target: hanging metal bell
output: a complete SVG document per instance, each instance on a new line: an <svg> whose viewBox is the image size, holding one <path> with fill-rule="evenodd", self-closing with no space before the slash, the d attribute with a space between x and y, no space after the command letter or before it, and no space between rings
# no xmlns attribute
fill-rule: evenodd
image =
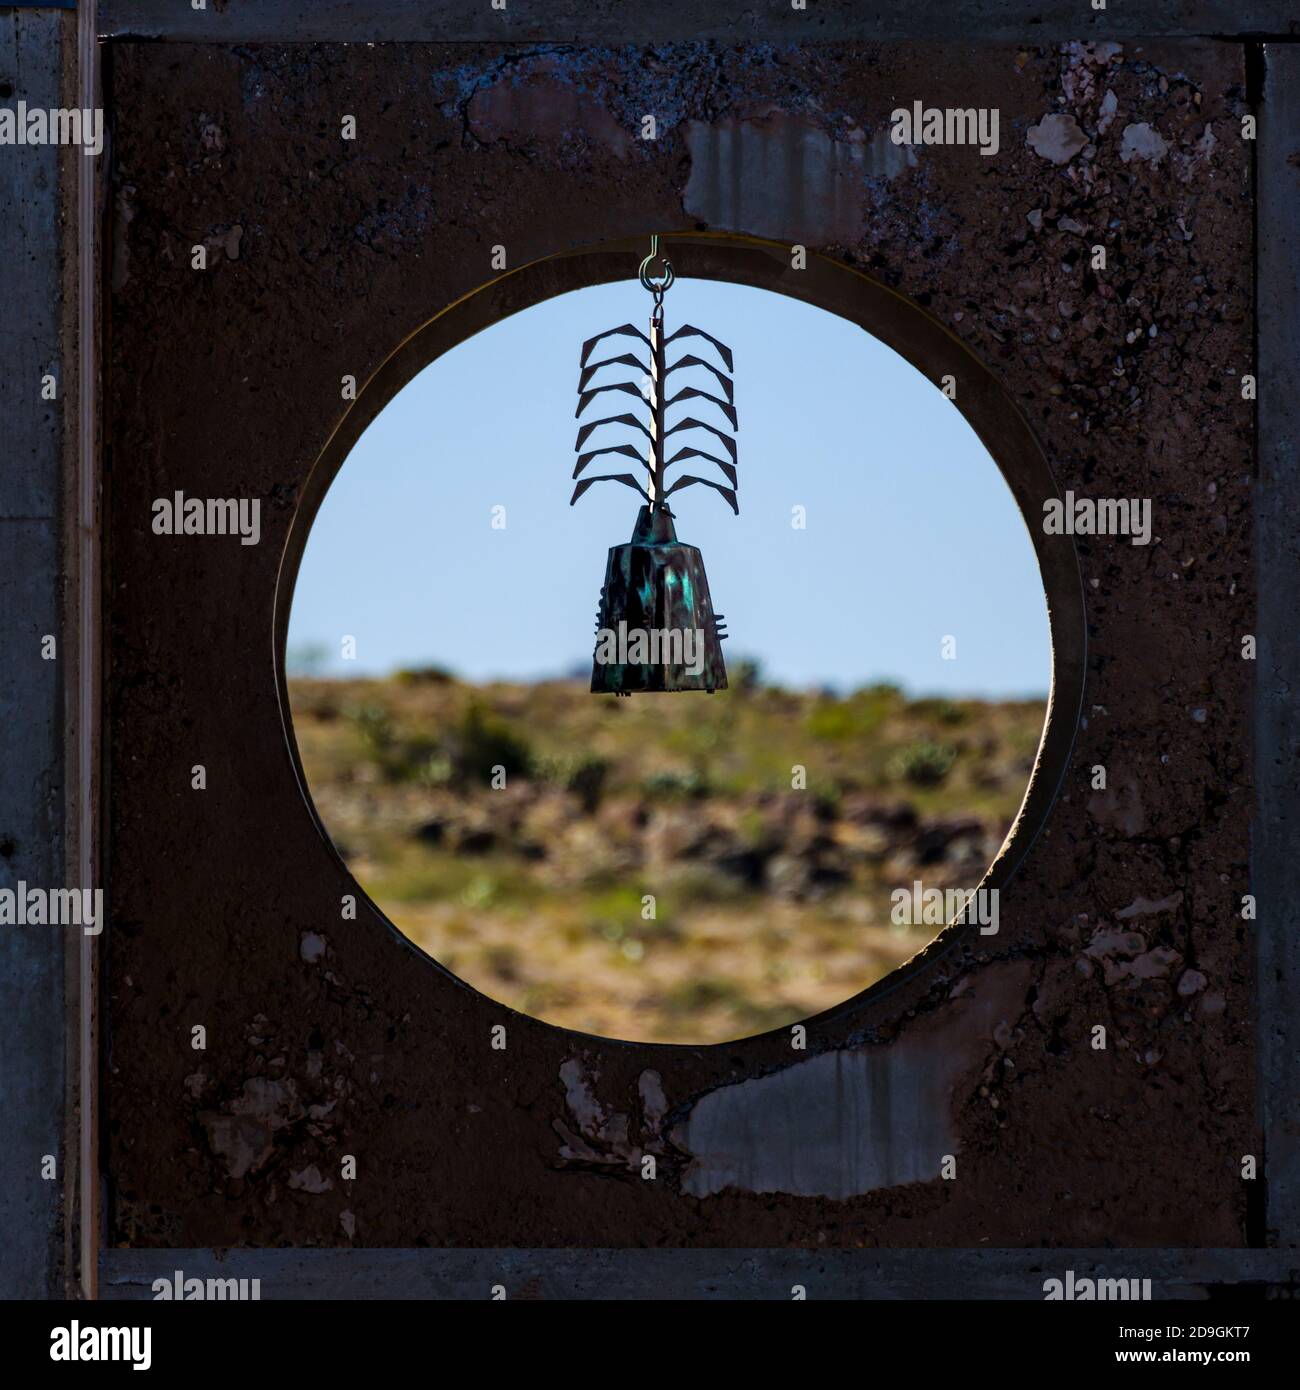
<svg viewBox="0 0 1300 1390"><path fill-rule="evenodd" d="M630 543L610 547L599 607L591 692L620 694L725 689L728 681L720 643L726 636L723 619L714 613L700 549L677 541L672 514L665 508L641 507Z"/></svg>
<svg viewBox="0 0 1300 1390"><path fill-rule="evenodd" d="M716 424L688 415L669 425L666 412L686 401L701 401L735 432L739 423L734 401L731 348L689 323L669 335L665 329L663 299L675 276L666 258L661 280L650 277L650 268L659 255L657 235L651 237L651 252L640 265L639 279L655 300L646 334L630 323L596 334L581 346L578 417L596 400L618 392L643 400L642 387L624 380L591 385L597 373L608 367L632 366L645 372L649 421L629 412L586 421L578 428L572 506L595 482L616 481L644 497L630 543L610 548L599 606L591 688L593 693L665 692L726 689L727 676L719 642L725 637L721 618L714 615L701 551L678 541L668 497L686 488L702 485L717 491L737 514L737 449L733 437ZM634 459L646 472L646 486L633 473L582 475L595 458L613 454ZM649 350L647 363L631 352L591 361L595 348L610 337L635 337ZM588 445L596 431L611 425L629 426L646 436L645 451L631 443ZM681 337L708 343L722 367L690 352L670 364L666 359L667 345ZM698 368L713 375L709 390L687 385L669 397L666 382L673 371ZM669 469L691 458L716 465L726 482L692 473L668 478ZM669 452L669 437L681 433L698 440L697 430L712 437ZM721 446L727 457L707 451Z"/></svg>

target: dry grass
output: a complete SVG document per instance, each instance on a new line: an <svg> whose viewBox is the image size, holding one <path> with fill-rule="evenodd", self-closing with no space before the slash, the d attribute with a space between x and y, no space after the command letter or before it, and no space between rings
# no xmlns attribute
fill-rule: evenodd
<svg viewBox="0 0 1300 1390"><path fill-rule="evenodd" d="M404 933L448 968L494 999L557 1024L602 1035L670 1042L716 1042L790 1023L850 998L916 952L935 930L891 925L890 892L920 877L928 887L975 886L1018 807L1041 730L1042 702L910 701L893 687L875 687L841 698L755 687L713 695L596 697L574 682L472 686L425 672L381 681L294 680L291 695L300 750L317 808L358 881ZM790 790L794 765L806 767L807 789ZM506 788L490 787L491 767L507 767Z"/></svg>

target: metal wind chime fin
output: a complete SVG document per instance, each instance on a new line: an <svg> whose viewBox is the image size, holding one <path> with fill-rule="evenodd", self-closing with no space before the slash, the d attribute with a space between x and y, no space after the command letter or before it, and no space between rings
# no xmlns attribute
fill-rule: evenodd
<svg viewBox="0 0 1300 1390"><path fill-rule="evenodd" d="M695 475L686 474L680 477L667 488L665 494L665 498L686 487L696 484L702 484L718 491L731 506L735 514L739 514L738 503L735 490L712 480Z"/></svg>
<svg viewBox="0 0 1300 1390"><path fill-rule="evenodd" d="M651 431L639 418L631 414L624 414L616 416L607 417L600 420L588 422L580 427L574 450L580 449L593 432L602 425L616 423L629 425L638 429L650 439Z"/></svg>
<svg viewBox="0 0 1300 1390"><path fill-rule="evenodd" d="M686 456L697 456L717 465L727 479L733 489L737 486L737 471L732 465L717 457L698 450L685 450L674 456L674 461L680 460Z"/></svg>
<svg viewBox="0 0 1300 1390"><path fill-rule="evenodd" d="M652 238L652 252L641 265L640 280L655 298L647 335L629 323L593 336L581 345L576 418L580 418L595 399L617 392L648 401L649 424L629 412L581 423L574 446L578 456L572 477L578 481L571 498L571 506L597 481L614 481L634 489L648 500L654 513L670 513L667 497L696 482L715 489L738 515L738 457L734 438L717 425L689 414L668 425L667 412L688 401L699 401L713 408L732 432L740 428L731 373L735 365L732 351L725 343L694 325L683 325L670 334L665 331L663 299L675 276L666 258L661 279L650 279L650 267L659 257L657 236ZM617 454L641 461L648 476L644 487L633 474L581 476L591 460L606 454ZM583 450L596 431L606 425L625 425L640 431L649 441L644 457L632 444L618 444ZM667 439L688 429L711 433L727 452L729 462L699 447L683 448L667 457ZM598 343L618 335L638 337L650 350L648 365L632 352L590 360ZM720 395L688 384L669 397L665 382L672 372L695 367L708 371L717 383ZM687 353L671 363L666 362L667 345L682 337L697 337L712 347L723 368L695 353ZM667 474L669 467L690 457L718 466L726 482L686 474L670 484ZM599 370L622 366L642 369L649 390L626 380L592 383Z"/></svg>
<svg viewBox="0 0 1300 1390"><path fill-rule="evenodd" d="M604 454L616 454L632 458L645 467L646 461L641 452L634 445L616 445L583 453L579 456L572 475L576 479L593 459Z"/></svg>
<svg viewBox="0 0 1300 1390"><path fill-rule="evenodd" d="M723 399L703 390L693 387L685 387L675 395L666 399L665 409L687 399L698 398L714 404L727 419L733 429L738 428L738 417L735 407Z"/></svg>
<svg viewBox="0 0 1300 1390"><path fill-rule="evenodd" d="M580 392L579 403L575 411L575 418L580 415L589 403L596 397L605 392L623 392L639 399L643 398L639 387L631 383L619 382L606 384L588 389Z"/></svg>
<svg viewBox="0 0 1300 1390"><path fill-rule="evenodd" d="M591 337L581 345L576 420L594 401L612 392L634 396L648 405L648 422L629 412L579 424L571 506L596 482L611 481L633 489L644 499L630 543L610 548L597 622L598 645L593 664L592 691L626 695L639 691L717 690L727 687L726 671L719 643L727 635L720 616L714 613L700 550L677 540L670 496L697 483L717 491L738 515L738 460L735 439L721 426L688 414L668 425L667 412L688 401L702 402L733 432L739 428L732 377L733 354L726 344L695 326L685 325L668 335L664 320L664 295L675 279L670 261L662 257L662 276L652 280L649 269L660 258L657 235L652 237L650 255L640 264L640 284L654 296L648 335L629 323ZM629 632L669 641L668 656L633 655L630 648L611 658L602 646L617 632L623 641ZM630 472L582 476L594 459L612 455L634 459L644 471L644 482ZM648 364L633 351L591 359L598 344L618 335L637 337L649 350ZM722 366L688 351L669 365L666 359L667 345L682 337L697 337L712 348ZM671 372L699 367L711 375L710 390L687 384L670 397L665 386ZM688 441L669 456L668 441L671 435L696 429L715 436L727 457ZM637 429L648 441L645 446L591 440L596 431L615 424ZM725 481L685 472L669 481L667 470L689 458L716 466ZM604 368L639 369L644 386L617 380L592 384Z"/></svg>
<svg viewBox="0 0 1300 1390"><path fill-rule="evenodd" d="M716 349L728 372L734 371L733 358L731 349L719 340L701 329L690 325L683 325L667 338L666 342L670 343L680 337L694 335L705 339Z"/></svg>
<svg viewBox="0 0 1300 1390"><path fill-rule="evenodd" d="M638 368L646 375L649 371L648 366L638 357L631 353L627 353L584 366L581 369L578 388L580 392L585 390L591 378L596 372L605 367L617 365L626 365Z"/></svg>
<svg viewBox="0 0 1300 1390"><path fill-rule="evenodd" d="M720 441L731 457L733 467L737 464L737 457L735 441L721 430L703 421L688 417L666 431L665 439L680 430L697 428L705 430L711 433Z"/></svg>
<svg viewBox="0 0 1300 1390"><path fill-rule="evenodd" d="M729 403L734 403L734 386L730 377L704 359L694 355L686 355L667 368L667 375L683 367L698 366L710 371L716 378ZM630 357L610 360L615 361L629 361L635 365L640 365L638 360ZM585 383L580 381L580 390ZM608 365L604 363L597 365Z"/></svg>
<svg viewBox="0 0 1300 1390"><path fill-rule="evenodd" d="M638 492L648 503L652 500L644 488L632 474L625 473L614 475L594 475L580 480L576 485L571 503L577 500L588 489L595 483L601 481L612 481L619 482Z"/></svg>
<svg viewBox="0 0 1300 1390"><path fill-rule="evenodd" d="M628 323L616 328L605 331L587 340L582 347L580 361L580 366L586 367L588 357L595 346L606 338L617 335L628 335L638 337L649 347L649 338L632 324Z"/></svg>

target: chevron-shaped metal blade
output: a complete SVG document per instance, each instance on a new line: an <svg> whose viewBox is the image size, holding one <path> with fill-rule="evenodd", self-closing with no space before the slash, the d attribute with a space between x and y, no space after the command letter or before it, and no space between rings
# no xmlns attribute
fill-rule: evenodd
<svg viewBox="0 0 1300 1390"><path fill-rule="evenodd" d="M737 450L735 442L730 436L717 428L693 417L687 417L665 431L665 438L682 430L697 428L703 429L712 434L719 439L727 450L733 462L737 460Z"/></svg>
<svg viewBox="0 0 1300 1390"><path fill-rule="evenodd" d="M592 460L599 456L609 454L616 454L634 459L644 467L648 469L650 465L644 457L632 445L618 445L586 452L580 455L575 466L572 476L577 479Z"/></svg>
<svg viewBox="0 0 1300 1390"><path fill-rule="evenodd" d="M579 403L575 411L575 418L580 416L590 402L602 393L615 391L626 393L643 400L644 396L639 387L629 383L613 383L589 389L580 393Z"/></svg>
<svg viewBox="0 0 1300 1390"><path fill-rule="evenodd" d="M574 505L579 498L587 491L589 487L600 481L613 481L621 483L638 492L649 504L651 500L648 494L633 475L629 474L619 475L598 475L581 479L577 484L572 495L570 505Z"/></svg>
<svg viewBox="0 0 1300 1390"><path fill-rule="evenodd" d="M665 377L678 369L699 366L712 373L719 383L720 388L729 402L734 402L734 386L731 378L715 366L704 359L694 355L687 355L670 365L665 372Z"/></svg>
<svg viewBox="0 0 1300 1390"><path fill-rule="evenodd" d="M726 401L709 393L694 387L685 387L674 396L665 401L665 407L670 407L686 399L699 398L707 401L718 407L730 423L733 430L738 429L738 415L734 406Z"/></svg>
<svg viewBox="0 0 1300 1390"><path fill-rule="evenodd" d="M696 457L715 464L719 467L728 478L734 488L738 485L738 477L737 466L705 451L695 448L683 448L666 461L666 466L670 466L687 458Z"/></svg>
<svg viewBox="0 0 1300 1390"><path fill-rule="evenodd" d="M691 325L683 325L665 339L665 343L670 343L680 337L687 336L697 336L703 338L712 345L719 354L729 372L733 371L734 365L731 349L719 340L706 332Z"/></svg>
<svg viewBox="0 0 1300 1390"><path fill-rule="evenodd" d="M649 438L651 430L633 414L624 414L585 423L580 427L574 449L580 450L592 433L598 428L607 424L625 424L638 429Z"/></svg>
<svg viewBox="0 0 1300 1390"><path fill-rule="evenodd" d="M581 349L580 362L580 367L585 367L590 353L597 343L610 336L623 335L628 335L637 337L649 347L649 340L643 332L632 324L628 323L613 329L607 330L585 341Z"/></svg>
<svg viewBox="0 0 1300 1390"><path fill-rule="evenodd" d="M737 494L733 489L697 475L685 475L670 486L666 491L665 496L669 495L691 485L701 484L714 489L724 497L737 515L739 510L738 505Z"/></svg>
<svg viewBox="0 0 1300 1390"><path fill-rule="evenodd" d="M644 374L649 374L649 367L638 358L635 354L627 353L591 364L581 369L578 388L579 391L585 390L593 375L604 367L619 365L625 365L637 368Z"/></svg>

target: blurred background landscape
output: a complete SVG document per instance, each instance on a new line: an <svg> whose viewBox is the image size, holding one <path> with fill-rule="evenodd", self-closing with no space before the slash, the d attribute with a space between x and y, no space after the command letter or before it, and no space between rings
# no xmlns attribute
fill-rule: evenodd
<svg viewBox="0 0 1300 1390"><path fill-rule="evenodd" d="M295 730L316 807L354 875L396 926L440 963L497 1000L555 1024L602 1035L668 1042L718 1042L797 1021L850 997L911 956L937 933L932 925L901 929L891 923L891 892L920 878L927 887L975 887L1019 807L1043 724L1042 701L910 700L894 686L879 685L841 696L768 687L752 664L737 662L730 690L710 695L593 696L585 680L468 684L429 668L375 680L296 679L290 684ZM790 788L795 764L807 767L807 790ZM490 788L492 766L507 768L506 788ZM643 917L643 894L655 897L654 920Z"/></svg>
<svg viewBox="0 0 1300 1390"><path fill-rule="evenodd" d="M594 617L609 547L630 539L638 501L625 487L599 485L570 508L580 343L602 329L645 320L650 304L629 266L629 281L565 294L491 326L430 364L386 405L355 445L315 517L294 591L287 657L294 728L314 806L357 881L404 934L475 988L524 1012L583 1031L645 1041L718 1042L793 1022L850 998L926 945L939 927L895 928L889 894L899 887L976 887L1020 805L1041 731L1051 667L1046 606L1028 529L998 469L962 415L922 373L856 326L811 305L746 286L680 279L665 299L669 327L692 322L734 348L741 515L702 488L681 494L676 532L702 552L715 605L727 618L729 691L617 698L589 693ZM710 389L708 374L688 366L672 379ZM494 764L508 769L505 789L489 786ZM793 766L806 767L806 790L791 788Z"/></svg>

